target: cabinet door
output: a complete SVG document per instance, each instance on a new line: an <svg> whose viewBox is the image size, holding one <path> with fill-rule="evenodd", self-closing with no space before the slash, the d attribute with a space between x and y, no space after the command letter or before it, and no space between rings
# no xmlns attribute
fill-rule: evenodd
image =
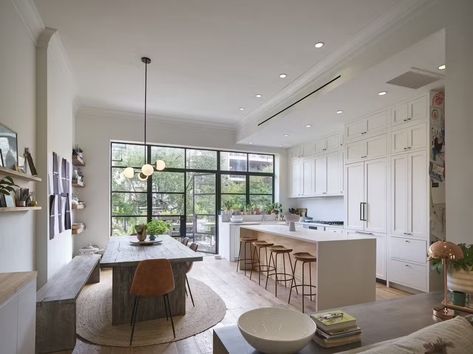
<svg viewBox="0 0 473 354"><path fill-rule="evenodd" d="M292 158L290 161L290 171L289 169L290 175L289 181L290 189L290 194L292 197L296 197L300 196L302 187L301 185L302 183L301 159L297 158Z"/></svg>
<svg viewBox="0 0 473 354"><path fill-rule="evenodd" d="M304 196L310 196L314 194L314 159L312 158L305 158L302 162L302 189L301 194Z"/></svg>
<svg viewBox="0 0 473 354"><path fill-rule="evenodd" d="M387 111L383 111L372 115L366 118L367 123L366 124L367 128L366 130L369 134L373 134L385 131L385 130L387 126L387 121L386 117L387 115Z"/></svg>
<svg viewBox="0 0 473 354"><path fill-rule="evenodd" d="M391 120L392 118L392 124L395 125L404 123L408 121L408 116L409 106L405 101L404 103L400 103L394 106L392 111L392 115Z"/></svg>
<svg viewBox="0 0 473 354"><path fill-rule="evenodd" d="M346 145L346 161L344 162L348 163L357 162L363 160L364 155L366 159L367 153L367 146L366 141L358 141L356 142L350 143Z"/></svg>
<svg viewBox="0 0 473 354"><path fill-rule="evenodd" d="M422 124L409 128L409 150L425 149L428 145L427 140L427 131L426 124Z"/></svg>
<svg viewBox="0 0 473 354"><path fill-rule="evenodd" d="M409 185L408 181L409 169L409 155L392 156L391 167L391 184L392 188L391 197L392 201L391 232L396 235L406 235L408 232L408 215Z"/></svg>
<svg viewBox="0 0 473 354"><path fill-rule="evenodd" d="M1 353L17 353L18 310L18 297L15 296L0 306L0 333Z"/></svg>
<svg viewBox="0 0 473 354"><path fill-rule="evenodd" d="M386 138L386 134L384 134L377 137L370 139L366 140L366 154L362 156L362 158L371 159L383 157L385 157L387 153L386 145L387 141Z"/></svg>
<svg viewBox="0 0 473 354"><path fill-rule="evenodd" d="M409 220L408 218L409 227L407 232L412 236L420 238L428 238L428 231L427 218L428 210L428 193L427 195L428 183L427 158L425 152L418 152L409 155L409 194L409 203L408 207L409 211Z"/></svg>
<svg viewBox="0 0 473 354"><path fill-rule="evenodd" d="M343 172L341 160L342 158L341 153L337 152L327 153L327 194L343 194L343 189L342 185L343 181Z"/></svg>
<svg viewBox="0 0 473 354"><path fill-rule="evenodd" d="M392 153L396 153L405 152L410 144L410 128L406 128L408 129L404 129L393 132L391 136L391 151Z"/></svg>
<svg viewBox="0 0 473 354"><path fill-rule="evenodd" d="M327 151L334 151L339 149L341 145L341 136L339 135L334 135L329 137L326 139L327 145L326 143Z"/></svg>
<svg viewBox="0 0 473 354"><path fill-rule="evenodd" d="M316 144L314 143L307 143L303 145L303 156L311 156L315 154L316 152Z"/></svg>
<svg viewBox="0 0 473 354"><path fill-rule="evenodd" d="M376 240L376 277L379 279L386 280L387 257L387 236L384 234L375 234Z"/></svg>
<svg viewBox="0 0 473 354"><path fill-rule="evenodd" d="M323 195L327 194L327 157L325 156L320 156L316 158L315 159L315 194L318 195Z"/></svg>
<svg viewBox="0 0 473 354"><path fill-rule="evenodd" d="M371 232L386 233L386 217L387 195L387 166L386 159L369 160L365 164L365 177L366 203L364 206L364 218L366 222L365 230Z"/></svg>
<svg viewBox="0 0 473 354"><path fill-rule="evenodd" d="M315 147L315 153L317 154L322 153L326 151L327 151L327 139L321 139L317 141L316 140Z"/></svg>
<svg viewBox="0 0 473 354"><path fill-rule="evenodd" d="M345 129L345 134L348 139L351 139L360 137L366 134L367 132L367 121L366 119L362 119L348 124Z"/></svg>
<svg viewBox="0 0 473 354"><path fill-rule="evenodd" d="M365 192L364 189L364 162L352 164L346 166L346 174L345 180L346 186L345 190L346 202L346 212L347 228L355 230L363 230L364 226L364 222L362 219L362 210Z"/></svg>
<svg viewBox="0 0 473 354"><path fill-rule="evenodd" d="M409 102L409 106L408 119L410 121L424 121L427 119L428 113L428 101L427 96L423 96Z"/></svg>

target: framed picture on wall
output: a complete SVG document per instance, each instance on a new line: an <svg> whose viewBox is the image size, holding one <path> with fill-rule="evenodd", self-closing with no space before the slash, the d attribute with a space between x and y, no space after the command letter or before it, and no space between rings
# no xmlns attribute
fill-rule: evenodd
<svg viewBox="0 0 473 354"><path fill-rule="evenodd" d="M17 133L13 131L4 125L0 124L0 149L3 161L2 166L14 170L15 170L18 163L18 152L17 137Z"/></svg>
<svg viewBox="0 0 473 354"><path fill-rule="evenodd" d="M4 167L4 165L2 152L0 149L0 167Z"/></svg>

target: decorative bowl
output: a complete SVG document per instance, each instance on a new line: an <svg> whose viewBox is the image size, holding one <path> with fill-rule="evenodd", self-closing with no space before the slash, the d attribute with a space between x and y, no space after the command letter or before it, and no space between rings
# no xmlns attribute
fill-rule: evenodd
<svg viewBox="0 0 473 354"><path fill-rule="evenodd" d="M302 313L287 309L272 307L251 310L241 315L238 320L238 326L240 331L249 344L259 351L265 353L296 353L307 345L312 338L316 330L316 325L310 317Z"/></svg>

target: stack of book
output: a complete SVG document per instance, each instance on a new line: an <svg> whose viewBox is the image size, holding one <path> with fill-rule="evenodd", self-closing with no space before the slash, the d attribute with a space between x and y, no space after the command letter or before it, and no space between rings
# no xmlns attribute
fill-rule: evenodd
<svg viewBox="0 0 473 354"><path fill-rule="evenodd" d="M341 310L334 310L334 311L311 314L311 317L317 326L317 330L313 338L314 341L319 345L325 348L330 348L349 344L359 342L361 341L361 331L356 322L356 318Z"/></svg>

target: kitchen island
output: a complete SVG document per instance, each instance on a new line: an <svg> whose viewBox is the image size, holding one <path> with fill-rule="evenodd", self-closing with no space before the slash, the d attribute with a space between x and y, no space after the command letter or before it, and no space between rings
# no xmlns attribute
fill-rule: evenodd
<svg viewBox="0 0 473 354"><path fill-rule="evenodd" d="M240 237L252 237L290 248L295 252L309 252L317 257L317 262L313 265L312 274L312 281L316 286L315 306L317 311L342 306L374 301L376 293L376 240L370 236L349 237L345 234L305 229L299 226L295 231L289 231L289 225L245 225L240 228ZM299 265L296 271L296 278L300 284L301 278L301 269Z"/></svg>

